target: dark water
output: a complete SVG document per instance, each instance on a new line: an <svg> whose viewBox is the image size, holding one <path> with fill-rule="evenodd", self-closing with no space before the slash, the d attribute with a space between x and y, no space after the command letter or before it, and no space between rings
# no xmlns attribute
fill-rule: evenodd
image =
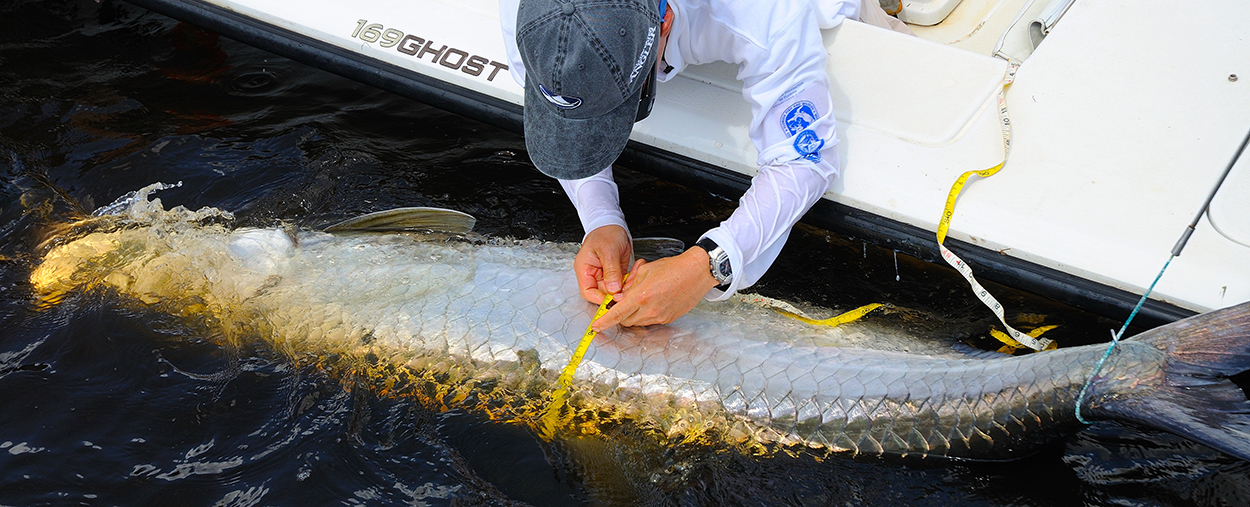
<svg viewBox="0 0 1250 507"><path fill-rule="evenodd" d="M658 505L1246 505L1250 498L1250 465L1168 434L1102 423L1023 460L1003 463L752 456L686 445L638 449L621 442L545 443L526 429L380 394L368 381L319 369L314 358L292 357L258 344L228 345L190 322L123 304L103 290L75 294L54 305L36 302L27 278L52 227L149 183L182 181L184 186L159 193L166 205L211 206L235 212L241 225L273 225L281 220L310 228L360 213L398 206L427 205L459 209L478 216L478 231L488 235L576 242L581 228L559 188L528 164L520 137L321 72L116 1L9 1L0 6L0 411L0 505L576 505L611 499ZM917 310L928 326L986 348L992 319L953 272L801 225L758 292L843 309L871 302L887 302ZM734 201L619 168L623 202L636 236L663 235L690 241L730 213ZM994 286L1016 321L1061 326L1048 334L1065 346L1102 341L1117 323Z"/></svg>

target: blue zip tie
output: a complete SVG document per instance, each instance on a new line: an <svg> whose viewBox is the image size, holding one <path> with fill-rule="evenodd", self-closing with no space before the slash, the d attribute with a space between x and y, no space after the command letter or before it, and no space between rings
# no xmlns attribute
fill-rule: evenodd
<svg viewBox="0 0 1250 507"><path fill-rule="evenodd" d="M1092 423L1084 419L1081 414L1081 406L1086 395L1088 389L1096 376L1117 345L1121 337L1135 316L1142 307L1172 260L1177 256L1172 254L1167 261L1148 289L1143 295L1118 333L1114 334L1112 340L1104 354L1096 364L1091 372L1089 377L1082 387L1076 402L1075 414L1077 419L1082 423L1090 426Z"/></svg>

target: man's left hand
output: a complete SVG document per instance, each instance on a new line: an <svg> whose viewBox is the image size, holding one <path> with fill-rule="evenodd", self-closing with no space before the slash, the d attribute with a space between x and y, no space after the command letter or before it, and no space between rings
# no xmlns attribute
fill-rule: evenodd
<svg viewBox="0 0 1250 507"><path fill-rule="evenodd" d="M637 261L621 293L615 295L615 305L591 326L599 332L618 324L625 326L640 326L669 323L693 309L710 289L719 284L711 275L708 254L702 248L694 247L677 256L660 259L649 263L642 260Z"/></svg>

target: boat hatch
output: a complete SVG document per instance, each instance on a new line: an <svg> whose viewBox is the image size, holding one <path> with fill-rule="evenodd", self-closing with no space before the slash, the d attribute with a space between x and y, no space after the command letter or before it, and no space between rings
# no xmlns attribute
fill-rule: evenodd
<svg viewBox="0 0 1250 507"><path fill-rule="evenodd" d="M1227 239L1243 246L1250 247L1250 156L1243 155L1225 181L1212 201L1208 214L1208 219L1216 230Z"/></svg>

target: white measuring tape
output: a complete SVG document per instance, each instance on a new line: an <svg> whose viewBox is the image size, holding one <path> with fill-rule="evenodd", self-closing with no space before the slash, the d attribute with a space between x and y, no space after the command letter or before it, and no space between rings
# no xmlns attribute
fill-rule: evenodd
<svg viewBox="0 0 1250 507"><path fill-rule="evenodd" d="M1005 100L1005 90L1012 84L1020 63L1012 61L1009 65L998 95L998 111L1004 146L1004 161L993 168L980 171L969 171L962 174L951 188L937 232L937 238L942 257L969 282L975 295L988 307L992 310L1006 329L1009 338L1036 351L1047 349L1053 345L1053 340L1035 337L1019 331L1006 323L1003 306L975 279L972 268L944 245L955 203L963 187L971 176L975 175L985 178L993 175L1001 169L1009 156L1011 145L1011 124Z"/></svg>

